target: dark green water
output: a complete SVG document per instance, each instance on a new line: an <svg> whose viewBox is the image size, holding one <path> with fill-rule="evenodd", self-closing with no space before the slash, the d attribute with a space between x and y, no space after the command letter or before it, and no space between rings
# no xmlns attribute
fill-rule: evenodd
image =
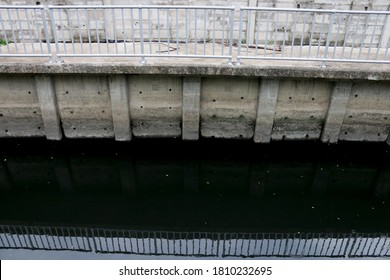
<svg viewBox="0 0 390 280"><path fill-rule="evenodd" d="M390 188L390 147L384 144L344 143L335 146L312 142L292 142L257 145L249 141L227 141L215 140L195 142L183 142L179 140L137 140L130 143L120 143L109 140L49 142L37 139L0 141L0 259L25 258L193 258L206 257L210 258L327 257L390 257L390 208L388 200Z"/></svg>

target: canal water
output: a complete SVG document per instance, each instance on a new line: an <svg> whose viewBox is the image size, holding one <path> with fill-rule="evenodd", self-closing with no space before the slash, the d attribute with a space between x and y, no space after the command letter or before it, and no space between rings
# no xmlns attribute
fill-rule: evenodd
<svg viewBox="0 0 390 280"><path fill-rule="evenodd" d="M332 145L314 142L277 142L266 145L255 144L251 141L217 140L213 139L194 142L184 142L180 140L139 140L123 143L112 140L70 140L51 142L42 139L0 140L0 259L178 259L209 258L226 259L261 258L390 258L390 206L388 201L390 189L390 147L385 144L355 143L343 143Z"/></svg>

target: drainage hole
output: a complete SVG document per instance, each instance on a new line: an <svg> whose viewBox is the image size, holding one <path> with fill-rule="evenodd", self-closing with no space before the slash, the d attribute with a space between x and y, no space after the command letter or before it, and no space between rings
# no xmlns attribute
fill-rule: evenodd
<svg viewBox="0 0 390 280"><path fill-rule="evenodd" d="M38 127L38 129L41 129L41 127Z"/></svg>
<svg viewBox="0 0 390 280"><path fill-rule="evenodd" d="M352 118L354 116L350 115L349 118Z"/></svg>
<svg viewBox="0 0 390 280"><path fill-rule="evenodd" d="M105 132L107 129L108 128L104 128Z"/></svg>
<svg viewBox="0 0 390 280"><path fill-rule="evenodd" d="M172 91L172 89L169 89L169 91Z"/></svg>
<svg viewBox="0 0 390 280"><path fill-rule="evenodd" d="M309 138L309 134L305 134L307 135L304 137Z"/></svg>
<svg viewBox="0 0 390 280"><path fill-rule="evenodd" d="M312 98L312 101L316 100L314 99L316 98Z"/></svg>
<svg viewBox="0 0 390 280"><path fill-rule="evenodd" d="M213 99L213 102L216 102L216 99Z"/></svg>
<svg viewBox="0 0 390 280"><path fill-rule="evenodd" d="M346 135L349 133L347 131L343 133Z"/></svg>
<svg viewBox="0 0 390 280"><path fill-rule="evenodd" d="M7 133L8 131L6 128L5 132Z"/></svg>
<svg viewBox="0 0 390 280"><path fill-rule="evenodd" d="M359 96L356 94L355 97L356 98Z"/></svg>
<svg viewBox="0 0 390 280"><path fill-rule="evenodd" d="M293 98L290 96L289 99L290 100Z"/></svg>
<svg viewBox="0 0 390 280"><path fill-rule="evenodd" d="M169 107L169 109L172 109L172 107Z"/></svg>
<svg viewBox="0 0 390 280"><path fill-rule="evenodd" d="M71 114L73 114L73 111L70 111Z"/></svg>
<svg viewBox="0 0 390 280"><path fill-rule="evenodd" d="M241 100L245 99L243 98L245 97L241 97Z"/></svg>
<svg viewBox="0 0 390 280"><path fill-rule="evenodd" d="M34 114L36 114L36 111L33 111Z"/></svg>
<svg viewBox="0 0 390 280"><path fill-rule="evenodd" d="M142 94L142 91L139 91L139 94Z"/></svg>
<svg viewBox="0 0 390 280"><path fill-rule="evenodd" d="M73 130L76 130L75 126L74 128L73 126Z"/></svg>
<svg viewBox="0 0 390 280"><path fill-rule="evenodd" d="M67 91L64 93L68 94L70 92Z"/></svg>
<svg viewBox="0 0 390 280"><path fill-rule="evenodd" d="M315 117L312 115L311 114L310 119L313 119Z"/></svg>
<svg viewBox="0 0 390 280"><path fill-rule="evenodd" d="M380 136L382 134L378 133L377 136Z"/></svg>
<svg viewBox="0 0 390 280"><path fill-rule="evenodd" d="M28 91L28 94L31 94L31 91Z"/></svg>
<svg viewBox="0 0 390 280"><path fill-rule="evenodd" d="M102 113L105 113L105 110L102 110Z"/></svg>
<svg viewBox="0 0 390 280"><path fill-rule="evenodd" d="M3 114L0 114L0 117L3 117Z"/></svg>
<svg viewBox="0 0 390 280"><path fill-rule="evenodd" d="M143 108L143 106L140 106L140 108Z"/></svg>

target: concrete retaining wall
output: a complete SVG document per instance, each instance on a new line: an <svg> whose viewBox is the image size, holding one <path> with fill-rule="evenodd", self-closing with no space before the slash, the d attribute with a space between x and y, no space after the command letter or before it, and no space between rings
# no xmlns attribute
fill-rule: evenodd
<svg viewBox="0 0 390 280"><path fill-rule="evenodd" d="M200 137L252 139L257 142L268 142L272 140L297 140L320 139L325 142L335 143L339 140L384 142L389 139L390 123L390 81L315 79L306 79L302 77L289 78L278 75L272 77L262 76L187 75L184 70L180 73L168 75L132 74L93 74L59 73L4 74L0 75L0 137L42 137L46 135L47 139L76 138L115 138L120 141L127 141L134 137L181 137L188 140L195 140Z"/></svg>

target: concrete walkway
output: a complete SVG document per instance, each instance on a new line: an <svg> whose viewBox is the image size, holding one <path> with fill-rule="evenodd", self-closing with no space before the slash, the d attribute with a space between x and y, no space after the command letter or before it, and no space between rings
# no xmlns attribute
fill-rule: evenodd
<svg viewBox="0 0 390 280"><path fill-rule="evenodd" d="M373 63L351 63L341 62L299 61L285 60L289 57L314 59L324 57L325 46L309 46L286 46L280 51L278 46L261 46L257 49L243 45L241 49L241 66L258 67L270 66L275 67L295 67L314 68L323 67L341 70L352 70L369 71L373 69ZM228 65L229 58L211 58L175 57L196 55L201 56L228 56L229 46L209 43L186 43L167 42L160 44L156 42L144 42L144 51L148 65L153 66L182 65L217 66ZM141 43L119 43L86 43L82 44L60 43L58 55L55 44L51 44L51 51L63 62L67 64L123 64L136 66L141 64ZM381 63L375 64L375 70L390 71L390 53L384 49L354 48L353 50L349 47L330 47L328 53L328 59L346 59L377 60L388 61L388 64ZM36 54L48 54L47 44L24 44L19 43L0 47L1 54L15 54L19 53ZM49 57L0 57L2 63L44 63L49 61ZM232 46L233 64L237 63L238 45ZM274 58L280 60L268 60ZM258 57L254 59L248 57Z"/></svg>

